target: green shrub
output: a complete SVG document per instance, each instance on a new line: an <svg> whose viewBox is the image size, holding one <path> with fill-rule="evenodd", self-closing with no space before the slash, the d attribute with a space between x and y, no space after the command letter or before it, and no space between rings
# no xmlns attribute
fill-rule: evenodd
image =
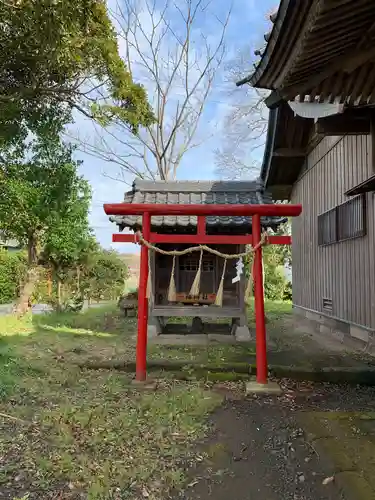
<svg viewBox="0 0 375 500"><path fill-rule="evenodd" d="M291 281L288 281L285 287L284 291L283 300L286 301L292 301L292 285Z"/></svg>
<svg viewBox="0 0 375 500"><path fill-rule="evenodd" d="M128 276L128 268L118 253L112 250L99 249L92 257L90 264L83 269L81 284L85 296L97 300L112 300L118 297L123 293L126 280Z"/></svg>
<svg viewBox="0 0 375 500"><path fill-rule="evenodd" d="M77 271L75 265L70 269L66 269L62 280L64 291L64 298L68 299L79 290L85 298L112 300L121 295L124 289L124 285L128 276L128 268L117 252L100 249L91 256L90 262L80 268L80 280L78 280ZM22 251L11 252L0 248L0 304L8 304L17 300L21 285L25 278L27 269L27 257L26 252ZM32 296L32 303L57 303L57 278L54 274L52 296L49 296L48 279L49 270L45 267L41 267L39 280Z"/></svg>
<svg viewBox="0 0 375 500"><path fill-rule="evenodd" d="M40 269L39 280L35 288L34 292L32 296L32 303L47 303L50 299L48 292L48 270L44 267Z"/></svg>
<svg viewBox="0 0 375 500"><path fill-rule="evenodd" d="M265 276L264 289L265 297L270 300L283 300L284 296L284 291L286 287L287 283L283 270L280 266L265 265Z"/></svg>
<svg viewBox="0 0 375 500"><path fill-rule="evenodd" d="M27 264L27 259L26 252L22 251L10 251L0 248L0 304L8 304L15 301L19 297L20 286L26 276ZM32 300L34 303L39 302L45 302L48 296L47 272L45 269L41 269L40 278L33 295Z"/></svg>
<svg viewBox="0 0 375 500"><path fill-rule="evenodd" d="M19 291L20 285L25 275L27 267L27 260L25 252L19 251L12 252L0 248L0 304L6 304L12 302L17 299Z"/></svg>

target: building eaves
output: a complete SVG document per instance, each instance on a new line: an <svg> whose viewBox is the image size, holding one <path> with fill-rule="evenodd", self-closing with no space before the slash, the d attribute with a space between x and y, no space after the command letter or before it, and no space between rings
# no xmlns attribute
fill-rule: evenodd
<svg viewBox="0 0 375 500"><path fill-rule="evenodd" d="M363 105L375 103L373 88L375 77L375 12L373 0L357 0L354 6L353 1L345 0L336 3L329 0L302 0L298 2L290 2L285 10L286 3L282 0L277 18L265 50L255 72L246 79L242 80L239 84L247 82L256 87L273 91L266 101L267 107L275 107L283 100L289 101L293 100L313 102L338 102L350 105Z"/></svg>
<svg viewBox="0 0 375 500"><path fill-rule="evenodd" d="M261 169L260 177L267 191L271 193L274 200L285 200L290 198L292 187L305 163L312 131L314 126L314 121L295 115L289 104L283 101L278 107L270 109L265 147Z"/></svg>
<svg viewBox="0 0 375 500"><path fill-rule="evenodd" d="M264 151L263 159L261 169L260 177L265 186L267 186L267 183L271 164L274 147L275 138L277 126L278 116L278 108L270 109L268 120L268 124L266 140Z"/></svg>
<svg viewBox="0 0 375 500"><path fill-rule="evenodd" d="M281 0L277 13L269 17L273 25L272 30L268 33L267 33L265 38L267 42L267 44L262 54L259 63L255 67L255 71L251 74L242 79L236 83L236 86L241 86L248 83L252 86L256 87L261 77L262 77L278 46L279 37L282 32L282 27L287 17L289 6L294 3L293 0ZM263 87L273 90L267 86ZM258 55L259 51L257 51Z"/></svg>

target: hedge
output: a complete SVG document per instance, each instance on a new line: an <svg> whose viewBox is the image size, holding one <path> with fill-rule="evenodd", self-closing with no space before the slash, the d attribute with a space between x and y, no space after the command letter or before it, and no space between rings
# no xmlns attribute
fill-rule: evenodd
<svg viewBox="0 0 375 500"><path fill-rule="evenodd" d="M0 304L7 304L13 302L18 296L20 284L25 274L27 267L27 260L25 252L19 251L9 251L0 247Z"/></svg>
<svg viewBox="0 0 375 500"><path fill-rule="evenodd" d="M124 284L128 275L127 266L115 251L101 250L94 254L89 267L81 270L80 290L86 298L91 298L95 300L104 299L113 299L118 297L124 289ZM19 295L20 287L26 275L27 265L27 256L25 251L10 251L0 248L0 304L8 304L16 301ZM32 297L32 302L37 303L50 302L57 295L56 282L56 276L53 276L52 296L49 295L48 278L51 273L45 268L40 268L40 278ZM73 292L77 292L77 277L76 268L66 271L63 280L65 298L69 298Z"/></svg>

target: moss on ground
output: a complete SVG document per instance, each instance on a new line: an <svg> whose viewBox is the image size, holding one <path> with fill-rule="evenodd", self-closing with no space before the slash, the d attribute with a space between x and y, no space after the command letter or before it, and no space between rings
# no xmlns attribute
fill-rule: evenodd
<svg viewBox="0 0 375 500"><path fill-rule="evenodd" d="M375 466L375 412L304 412L299 417L303 426L308 430L308 438L315 448L330 459L336 470L336 478L348 492L348 499L352 497L363 500L375 499L375 477L373 473Z"/></svg>

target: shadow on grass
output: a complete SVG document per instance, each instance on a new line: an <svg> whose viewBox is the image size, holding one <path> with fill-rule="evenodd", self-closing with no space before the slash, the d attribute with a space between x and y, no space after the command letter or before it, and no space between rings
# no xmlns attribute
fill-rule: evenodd
<svg viewBox="0 0 375 500"><path fill-rule="evenodd" d="M95 333L126 336L133 334L136 326L136 318L124 318L118 309L115 305L107 305L93 308L80 313L58 313L54 312L41 315L35 315L33 318L33 324L39 328L43 329L62 328L74 334L81 334L86 330L90 335Z"/></svg>
<svg viewBox="0 0 375 500"><path fill-rule="evenodd" d="M102 307L96 307L78 314L68 313L46 313L38 315L26 315L21 318L11 315L0 317L0 400L9 397L30 383L37 383L36 379L47 378L49 373L56 368L56 363L63 361L74 361L83 357L92 360L117 356L121 359L128 357L134 359L134 345L130 346L129 339L134 332L135 322L121 318L115 307L106 305Z"/></svg>
<svg viewBox="0 0 375 500"><path fill-rule="evenodd" d="M37 378L44 375L44 369L40 366L34 365L20 356L16 348L17 343L25 339L23 336L14 336L10 342L10 337L0 337L0 378L1 382L0 387L0 402L8 398L16 392L20 385L20 380L25 377L32 377Z"/></svg>

